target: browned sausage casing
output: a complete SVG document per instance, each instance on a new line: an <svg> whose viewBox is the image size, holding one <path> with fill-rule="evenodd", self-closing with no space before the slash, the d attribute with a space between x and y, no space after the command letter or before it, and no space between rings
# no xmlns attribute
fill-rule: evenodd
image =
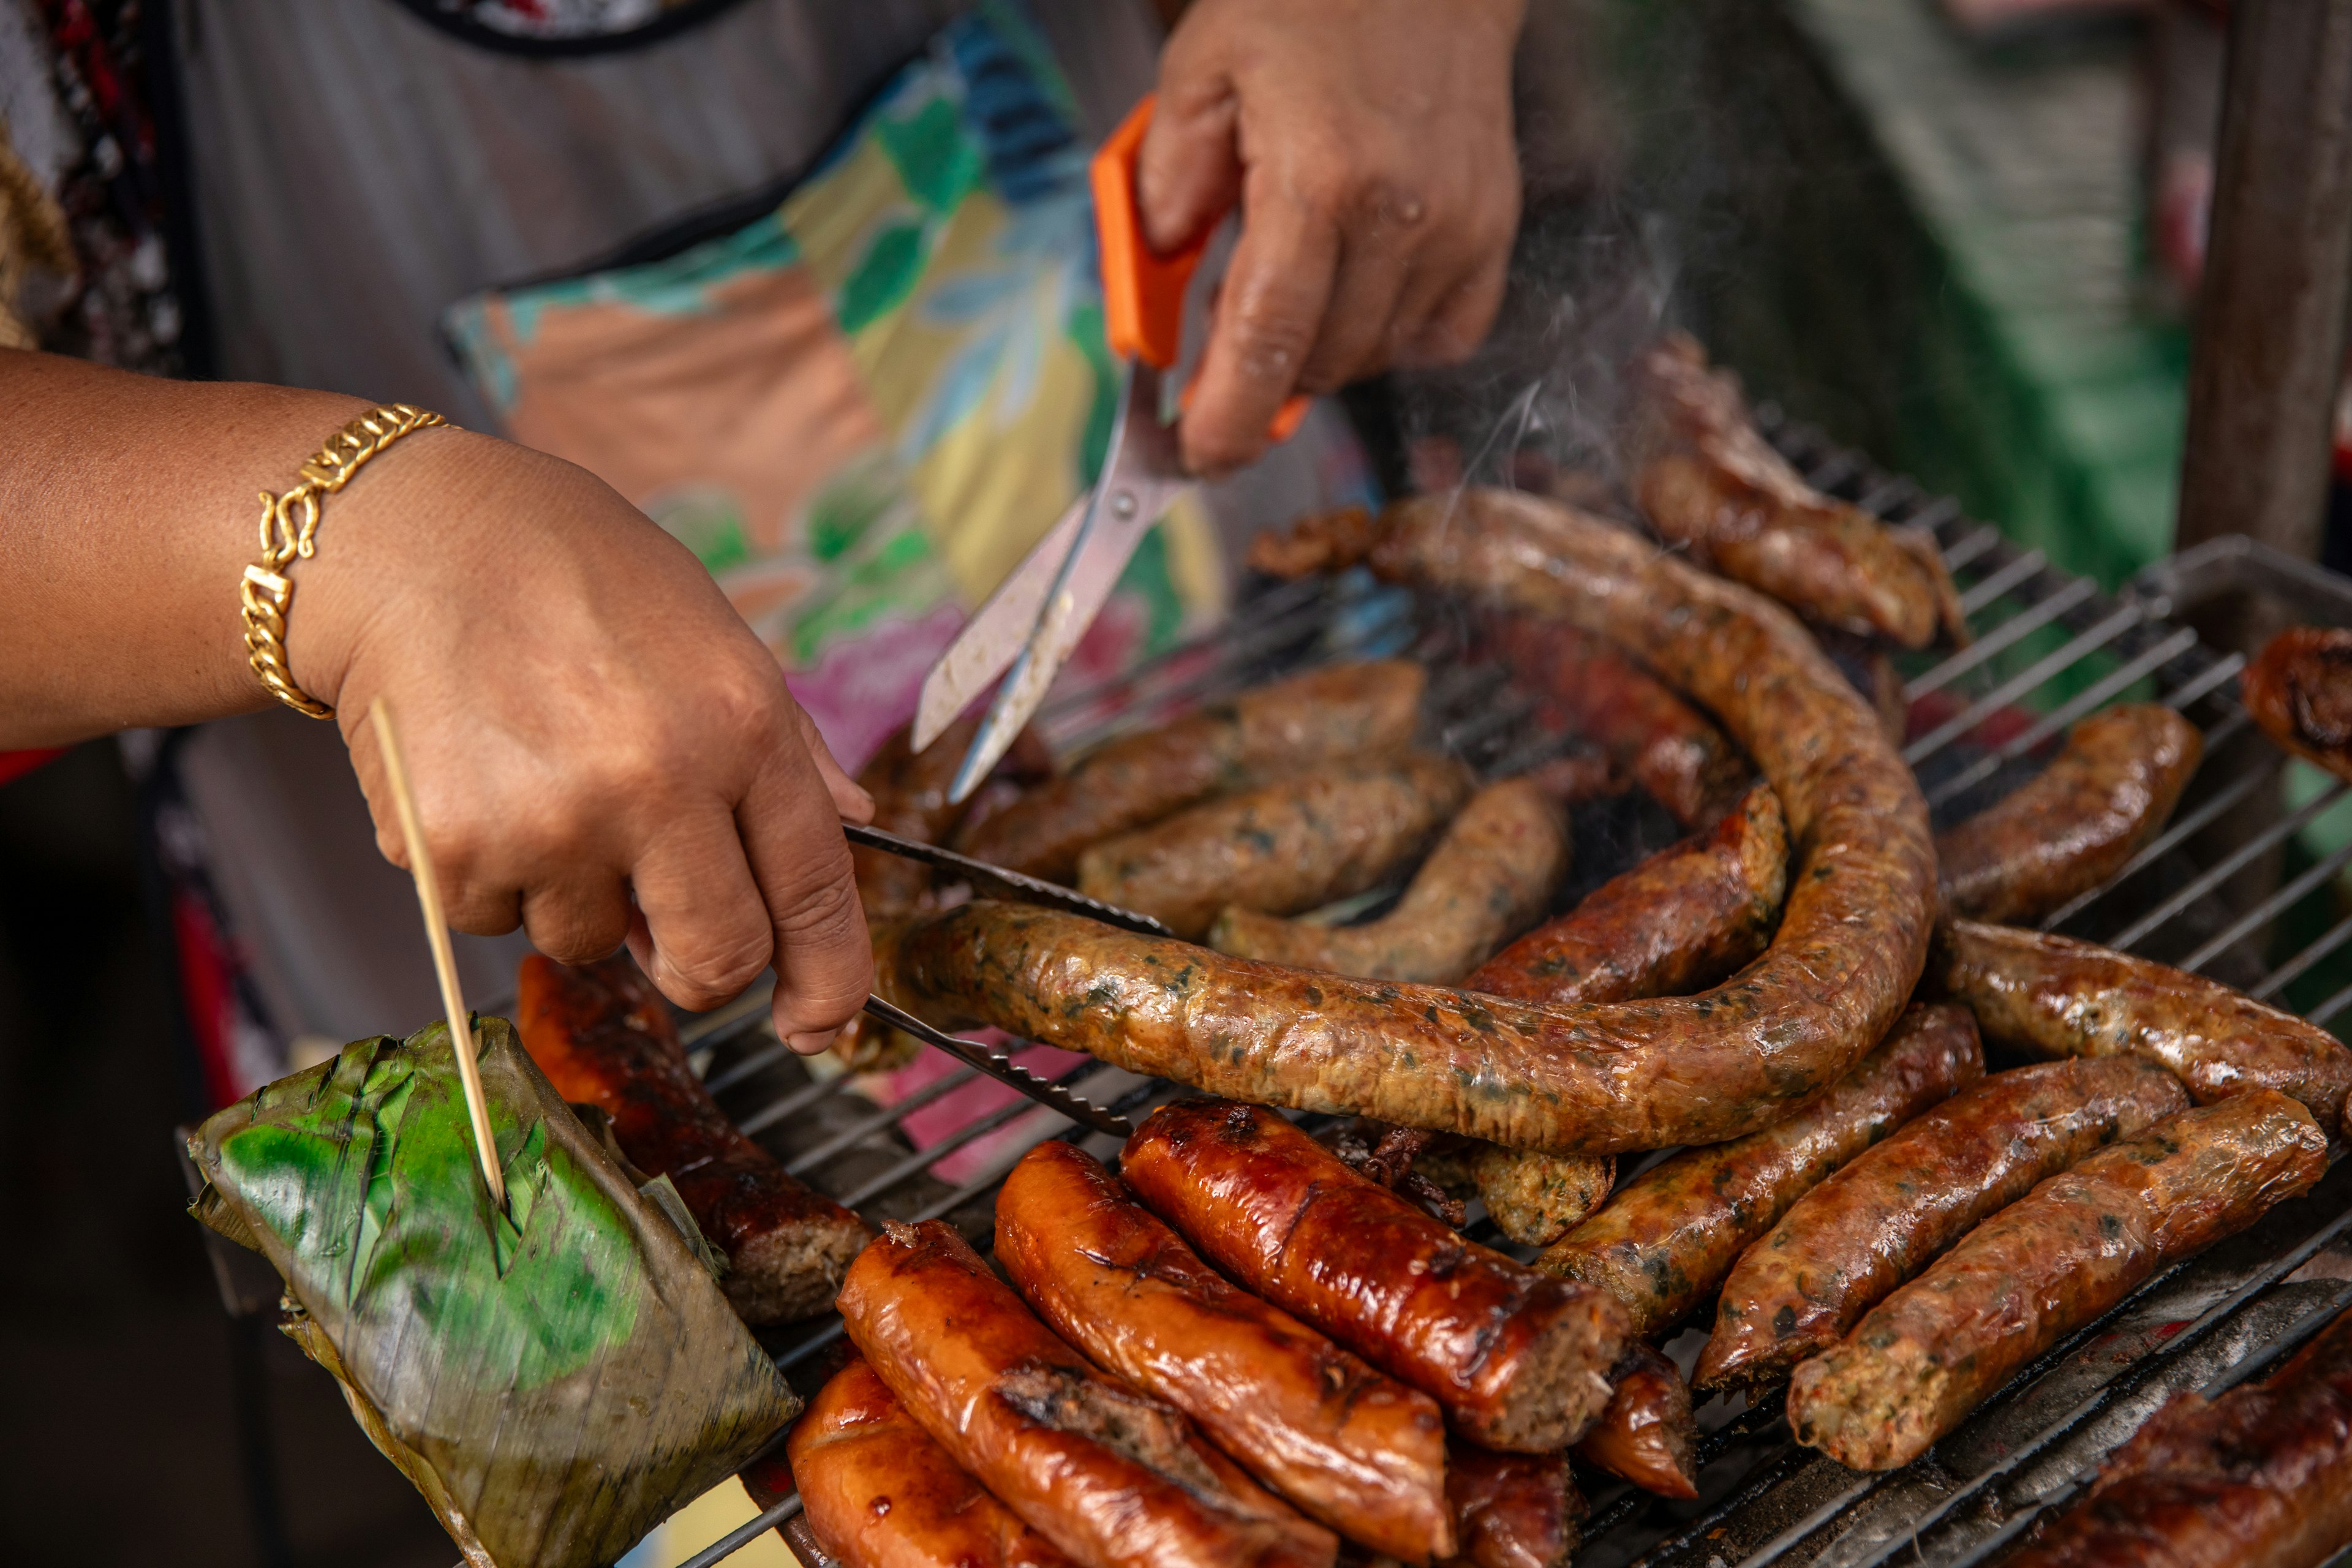
<svg viewBox="0 0 2352 1568"><path fill-rule="evenodd" d="M2207 978L2086 942L2012 928L1953 921L1939 937L1942 985L1971 1008L1988 1039L2046 1056L2101 1056L2127 1052L2159 1063L2178 1076L2199 1103L2210 1103L2256 1086L2274 1089L2303 1101L2326 1126L2337 1126L2352 1085L2352 1051L2318 1026Z"/></svg>
<svg viewBox="0 0 2352 1568"><path fill-rule="evenodd" d="M2267 1379L2242 1385L2210 1402L2194 1391L2177 1394L2108 1459L2090 1493L2011 1563L2011 1568L2316 1568L2352 1538L2352 1312L2339 1317Z"/></svg>
<svg viewBox="0 0 2352 1568"><path fill-rule="evenodd" d="M1236 1289L1202 1261L1166 1225L1138 1205L1090 1154L1055 1139L1034 1147L1010 1173L996 1204L997 1257L1019 1289L1052 1327L1095 1363L1185 1412L1206 1436L1305 1511L1366 1547L1416 1563L1449 1557L1456 1545L1445 1494L1444 1420L1435 1401L1387 1377L1287 1314Z"/></svg>
<svg viewBox="0 0 2352 1568"><path fill-rule="evenodd" d="M915 1423L865 1359L854 1358L822 1387L791 1434L784 1455L756 1462L740 1473L746 1489L762 1510L798 1490L810 1526L827 1552L849 1568L1072 1568L1069 1559L990 1495Z"/></svg>
<svg viewBox="0 0 2352 1568"><path fill-rule="evenodd" d="M1260 1489L1167 1404L1097 1376L1082 1358L1047 1330L946 1223L931 1220L914 1226L891 1222L852 1267L838 1299L847 1335L922 1427L994 1496L1061 1550L1084 1563L1232 1568L1233 1564L1333 1564L1337 1538Z"/></svg>
<svg viewBox="0 0 2352 1568"><path fill-rule="evenodd" d="M1206 938L1209 946L1234 955L1373 978L1453 984L1492 954L1497 946L1538 918L1569 864L1569 841L1564 816L1557 803L1536 783L1521 776L1485 787L1453 821L1391 911L1371 922L1342 927L1284 919L1235 904L1222 910Z"/></svg>
<svg viewBox="0 0 2352 1568"><path fill-rule="evenodd" d="M1456 1440L1448 1447L1447 1491L1456 1517L1460 1551L1452 1563L1475 1568L1566 1568L1580 1545L1579 1524L1587 1510L1564 1458L1559 1454L1531 1455L1497 1453Z"/></svg>
<svg viewBox="0 0 2352 1568"><path fill-rule="evenodd" d="M1422 856L1469 795L1474 784L1467 768L1449 758L1411 753L1390 762L1332 767L1207 802L1147 827L1095 843L1080 855L1077 885L1087 896L1156 917L1180 936L1197 940L1228 903L1276 914L1291 913L1370 889Z"/></svg>
<svg viewBox="0 0 2352 1568"><path fill-rule="evenodd" d="M1465 1238L1392 1192L1364 1178L1277 1114L1258 1107L1187 1100L1160 1108L1131 1136L1122 1154L1122 1176L1134 1193L1249 1289L1311 1323L1399 1379L1436 1397L1458 1432L1486 1447L1539 1453L1566 1446L1597 1416L1609 1398L1608 1373L1624 1349L1623 1311L1602 1292L1540 1275Z"/></svg>
<svg viewBox="0 0 2352 1568"><path fill-rule="evenodd" d="M1526 496L1476 490L1456 508L1404 501L1385 514L1374 559L1385 575L1502 597L1515 607L1559 615L1616 638L1714 710L1754 757L1784 809L1796 855L1785 914L1766 954L1721 985L1692 997L1541 1009L1464 992L1302 973L1118 931L1078 917L979 901L908 927L878 966L894 1001L941 1021L984 1023L1235 1099L1348 1113L1556 1152L1594 1154L1732 1139L1780 1121L1852 1070L1899 1016L1922 969L1937 893L1924 801L1868 708L1790 616L1742 587L1706 576L1611 526Z"/></svg>
<svg viewBox="0 0 2352 1568"><path fill-rule="evenodd" d="M1685 334L1673 332L1636 357L1633 375L1636 411L1631 445L1635 493L1644 511L1669 540L1697 550L1719 570L1828 626L1857 634L1883 636L1908 648L1925 648L1942 628L1958 642L1968 636L1948 577L1932 552L1913 548L1877 518L1813 489L1756 431L1735 378L1710 369L1700 345Z"/></svg>
<svg viewBox="0 0 2352 1568"><path fill-rule="evenodd" d="M2044 771L2007 797L1937 837L1937 847L1948 905L1958 916L1996 922L2034 921L2108 879L2167 821L2201 757L2201 735L2185 718L2161 704L2134 704L2106 710L2077 723Z"/></svg>
<svg viewBox="0 0 2352 1568"><path fill-rule="evenodd" d="M1786 1121L1734 1142L1685 1151L1633 1180L1589 1220L1537 1259L1536 1267L1608 1289L1628 1308L1635 1332L1646 1336L1665 1330L1708 1298L1750 1244L1771 1229L1793 1204L1827 1176L1905 1123L1983 1076L1978 1031L1964 1007L1913 1005L1874 1054L1827 1094Z"/></svg>
<svg viewBox="0 0 2352 1568"><path fill-rule="evenodd" d="M1672 1361L1646 1344L1635 1344L1613 1373L1615 1387L1602 1416L1572 1450L1576 1459L1598 1467L1654 1494L1687 1500L1696 1498L1696 1432L1689 1389Z"/></svg>
<svg viewBox="0 0 2352 1568"><path fill-rule="evenodd" d="M1758 784L1711 830L1654 854L1589 894L1574 910L1520 938L1469 975L1464 989L1527 1002L1557 1005L1682 994L1717 982L1762 952L1769 943L1785 896L1787 833L1780 804L1769 784Z"/></svg>
<svg viewBox="0 0 2352 1568"><path fill-rule="evenodd" d="M2307 1190L2326 1170L2326 1137L2305 1107L2281 1094L2262 1090L2178 1115L2132 1142L2095 1152L1977 1227L1924 1275L1879 1303L1844 1342L1796 1368L1788 1396L1789 1419L1799 1439L1855 1469L1892 1469L1916 1458L2016 1373L2070 1331L2112 1307L2157 1269L2251 1225L2276 1203Z"/></svg>
<svg viewBox="0 0 2352 1568"><path fill-rule="evenodd" d="M2342 778L2352 780L2352 629L2307 627L2292 628L2273 637L2242 672L2240 684L2246 707L2274 743Z"/></svg>
<svg viewBox="0 0 2352 1568"><path fill-rule="evenodd" d="M1070 772L971 826L957 847L980 860L1067 882L1087 846L1160 818L1218 793L1250 786L1297 772L1403 749L1415 732L1426 676L1421 667L1404 659L1328 666L1242 694L1163 725L1110 742L1080 761Z"/></svg>
<svg viewBox="0 0 2352 1568"><path fill-rule="evenodd" d="M1979 1221L2103 1144L2137 1135L2189 1103L2178 1082L2156 1066L2130 1057L2040 1064L1986 1077L1901 1128L1801 1197L1770 1233L1743 1254L1723 1286L1716 1327L1696 1371L1701 1387L1768 1381L1836 1342L1869 1308L1921 1269Z"/></svg>
<svg viewBox="0 0 2352 1568"><path fill-rule="evenodd" d="M731 1264L720 1284L740 1315L753 1323L778 1322L822 1310L870 1233L856 1215L795 1181L771 1154L736 1129L691 1070L667 1007L627 956L574 969L533 953L520 964L516 1021L524 1047L564 1099L604 1108L623 1153L649 1176L667 1175L707 1237Z"/></svg>

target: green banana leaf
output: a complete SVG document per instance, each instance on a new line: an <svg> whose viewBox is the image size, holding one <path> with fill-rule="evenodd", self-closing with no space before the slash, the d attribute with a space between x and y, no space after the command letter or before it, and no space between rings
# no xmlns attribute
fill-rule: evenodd
<svg viewBox="0 0 2352 1568"><path fill-rule="evenodd" d="M613 1563L672 1510L732 1473L797 1413L799 1403L736 1315L677 1222L639 1190L550 1085L501 1018L480 1020L480 1067L510 1212L496 1211L479 1169L446 1025L352 1043L333 1060L271 1084L205 1121L189 1149L207 1184L191 1211L220 1234L265 1254L287 1283L288 1334L338 1380L361 1426L422 1491L474 1568L593 1568Z"/></svg>

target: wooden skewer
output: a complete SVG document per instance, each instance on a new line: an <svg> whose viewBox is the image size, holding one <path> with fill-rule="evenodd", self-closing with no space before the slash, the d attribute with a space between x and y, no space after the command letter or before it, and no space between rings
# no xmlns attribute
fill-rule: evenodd
<svg viewBox="0 0 2352 1568"><path fill-rule="evenodd" d="M371 701L370 712L406 848L447 1019L449 1035L457 1059L481 1171L499 1211L507 1212L508 1201L478 1064L476 1041L459 985L448 929L434 869L420 831L415 800L389 710L382 695Z"/></svg>

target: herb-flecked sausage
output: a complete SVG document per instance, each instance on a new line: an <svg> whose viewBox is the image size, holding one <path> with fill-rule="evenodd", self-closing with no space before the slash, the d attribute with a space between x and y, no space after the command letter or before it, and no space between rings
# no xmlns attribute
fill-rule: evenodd
<svg viewBox="0 0 2352 1568"><path fill-rule="evenodd" d="M1756 761L1783 807L1795 856L1782 921L1764 955L1718 987L1690 997L1546 1008L1458 991L1303 973L1118 931L1076 917L979 901L905 927L877 965L894 1001L940 1020L984 1023L1235 1099L1349 1113L1556 1152L1594 1154L1733 1139L1783 1119L1848 1073L1899 1016L1923 967L1937 894L1924 801L1868 708L1789 615L1738 585L1709 577L1612 526L1524 495L1476 490L1454 510L1426 500L1398 503L1384 515L1373 559L1381 573L1559 616L1611 636L1714 710Z"/></svg>
<svg viewBox="0 0 2352 1568"><path fill-rule="evenodd" d="M2011 795L1938 837L1936 847L1948 905L1957 915L1994 922L2034 921L2108 879L2167 821L2200 759L2202 741L2196 728L2176 711L2158 703L2110 708L2077 723L2044 770Z"/></svg>
<svg viewBox="0 0 2352 1568"><path fill-rule="evenodd" d="M1305 1324L1226 1282L1164 1224L1137 1204L1093 1157L1067 1142L1051 1139L1030 1151L1009 1174L996 1202L996 1258L1045 1321L1091 1361L1183 1411L1209 1438L1310 1516L1376 1552L1420 1564L1454 1555L1455 1538L1444 1486L1445 1430L1437 1402L1383 1375Z"/></svg>
<svg viewBox="0 0 2352 1568"><path fill-rule="evenodd" d="M2241 674L2241 692L2248 710L2277 745L2342 778L2352 780L2352 629L2294 627L2273 637Z"/></svg>
<svg viewBox="0 0 2352 1568"><path fill-rule="evenodd" d="M1338 1539L1258 1487L1163 1402L1098 1376L1079 1355L1046 1329L944 1221L910 1226L889 1221L848 1272L838 1300L848 1337L925 1431L1006 1507L1070 1556L1095 1568L1235 1568L1297 1564L1332 1568Z"/></svg>
<svg viewBox="0 0 2352 1568"><path fill-rule="evenodd" d="M738 1131L691 1070L667 1006L626 955L575 969L533 952L520 965L515 1022L526 1050L566 1100L598 1105L607 1113L614 1138L629 1162L649 1175L668 1177L708 1240L730 1259L722 1288L740 1316L751 1323L780 1322L823 1310L870 1233L857 1215L792 1178L772 1154Z"/></svg>
<svg viewBox="0 0 2352 1568"><path fill-rule="evenodd" d="M2251 1225L2276 1203L2307 1190L2326 1170L2326 1136L2305 1109L2286 1096L2263 1090L2172 1117L2130 1142L2097 1152L1978 1226L1924 1274L1874 1308L1843 1342L1795 1369L1788 1397L1788 1417L1799 1439L1853 1468L1887 1470L1915 1459L2018 1371L2070 1331L2109 1309L2159 1268Z"/></svg>
<svg viewBox="0 0 2352 1568"><path fill-rule="evenodd" d="M1821 1181L1902 1125L1983 1076L1978 1033L1967 1011L1954 1005L1913 1005L1873 1054L1828 1093L1781 1123L1732 1142L1686 1150L1633 1179L1586 1222L1537 1258L1535 1267L1608 1289L1628 1307L1635 1332L1648 1337L1669 1328L1712 1295L1744 1251Z"/></svg>
<svg viewBox="0 0 2352 1568"><path fill-rule="evenodd" d="M1573 1456L1654 1494L1686 1500L1696 1498L1696 1432L1689 1388L1673 1363L1651 1346L1636 1342L1613 1372L1614 1390L1602 1415L1572 1449Z"/></svg>
<svg viewBox="0 0 2352 1568"><path fill-rule="evenodd" d="M784 1455L756 1461L740 1474L755 1505L765 1510L798 1490L810 1526L825 1551L846 1568L1075 1568L1068 1558L992 1497L916 1424L865 1359L854 1356L817 1394L790 1436Z"/></svg>
<svg viewBox="0 0 2352 1568"><path fill-rule="evenodd" d="M1455 1440L1448 1447L1447 1492L1454 1510L1460 1551L1452 1563L1472 1568L1567 1568L1580 1542L1579 1525L1587 1510L1563 1455L1501 1454Z"/></svg>
<svg viewBox="0 0 2352 1568"><path fill-rule="evenodd" d="M1036 876L1066 882L1076 872L1080 852L1093 843L1151 822L1214 795L1351 759L1371 759L1406 747L1418 726L1426 672L1410 660L1389 660L1324 667L1240 695L1150 730L1111 741L1082 759L1069 772L970 826L956 847L974 858Z"/></svg>
<svg viewBox="0 0 2352 1568"><path fill-rule="evenodd" d="M1569 838L1561 808L1537 783L1521 776L1486 786L1454 817L1391 911L1376 920L1348 927L1285 919L1234 904L1223 909L1207 935L1207 945L1234 955L1367 977L1449 984L1456 982L1540 915L1569 864Z"/></svg>
<svg viewBox="0 0 2352 1568"><path fill-rule="evenodd" d="M1796 1203L1768 1235L1744 1253L1723 1285L1716 1324L1694 1377L1702 1387L1768 1382L1836 1342L1868 1309L1919 1271L1984 1217L2021 1197L2039 1181L2065 1170L2100 1145L2138 1134L2189 1103L2178 1082L2150 1062L2119 1058L2039 1064L1986 1077L1908 1123L1822 1182Z"/></svg>
<svg viewBox="0 0 2352 1568"><path fill-rule="evenodd" d="M2177 1075L2200 1104L2257 1087L2273 1088L2302 1100L2326 1127L2337 1126L2352 1087L2352 1050L2313 1024L2202 976L2084 942L2023 930L1955 920L1939 935L1939 980L1949 995L1971 1007L1987 1039L2042 1056L2136 1055L2161 1064Z"/></svg>
<svg viewBox="0 0 2352 1568"><path fill-rule="evenodd" d="M1397 1194L1363 1177L1282 1117L1263 1108L1193 1100L1160 1107L1130 1138L1121 1156L1122 1178L1139 1198L1248 1289L1320 1329L1393 1376L1435 1397L1456 1430L1477 1444L1514 1452L1548 1452L1570 1443L1599 1414L1610 1396L1607 1374L1624 1348L1623 1311L1601 1291L1535 1273L1498 1253L1467 1241Z"/></svg>
<svg viewBox="0 0 2352 1568"><path fill-rule="evenodd" d="M1181 936L1197 940L1228 904L1285 915L1370 889L1422 856L1472 792L1473 777L1459 761L1415 752L1381 763L1337 766L1206 802L1146 827L1093 844L1080 857L1077 887L1090 897L1153 916Z"/></svg>

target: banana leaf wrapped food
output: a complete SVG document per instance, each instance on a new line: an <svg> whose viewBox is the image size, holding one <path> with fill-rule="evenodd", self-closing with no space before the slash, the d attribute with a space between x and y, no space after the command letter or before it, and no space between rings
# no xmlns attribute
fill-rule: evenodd
<svg viewBox="0 0 2352 1568"><path fill-rule="evenodd" d="M335 1377L369 1438L416 1485L474 1568L592 1568L615 1561L673 1510L734 1472L796 1414L800 1405L715 1283L682 1203L638 1185L552 1089L500 1018L479 1021L479 1066L509 1205L499 1214L480 1174L447 1026L354 1042L330 1061L271 1084L208 1120L189 1141L205 1184L191 1212L223 1236L263 1253L285 1279L289 1336Z"/></svg>

